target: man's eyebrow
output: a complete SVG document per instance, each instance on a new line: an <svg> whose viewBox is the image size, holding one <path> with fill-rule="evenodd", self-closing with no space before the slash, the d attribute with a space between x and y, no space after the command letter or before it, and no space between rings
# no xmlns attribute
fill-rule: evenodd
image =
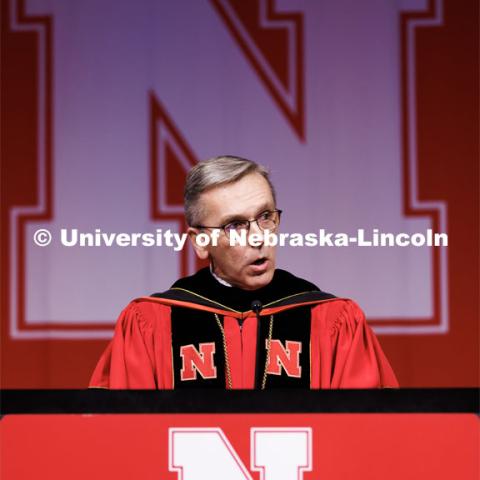
<svg viewBox="0 0 480 480"><path fill-rule="evenodd" d="M248 219L246 217L239 214L234 214L223 218L219 223L221 225L225 225L231 223L235 221L244 221Z"/></svg>
<svg viewBox="0 0 480 480"><path fill-rule="evenodd" d="M257 212L255 216L256 217L264 212L269 211L271 211L276 207L272 206L269 202L264 204L259 208L258 208Z"/></svg>
<svg viewBox="0 0 480 480"><path fill-rule="evenodd" d="M219 222L220 225L224 225L237 221L245 221L249 219L246 216L238 214L234 214L226 217L224 217L224 219ZM255 217L266 211L272 210L274 208L270 203L266 203L259 207L255 216Z"/></svg>

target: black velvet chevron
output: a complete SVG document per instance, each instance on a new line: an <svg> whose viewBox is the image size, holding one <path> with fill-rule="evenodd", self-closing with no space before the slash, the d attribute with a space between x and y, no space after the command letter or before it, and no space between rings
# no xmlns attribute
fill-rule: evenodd
<svg viewBox="0 0 480 480"><path fill-rule="evenodd" d="M213 277L208 268L204 268L194 275L179 280L166 292L153 294L152 297L163 298L238 312L250 311L254 300L260 301L264 308L286 306L304 302L331 299L335 296L321 291L312 283L297 277L283 270L277 269L269 285L254 291L248 291L222 285ZM172 341L175 388L210 387L225 388L225 365L224 350L221 332L213 313L189 307L172 306ZM281 341L284 346L287 340L301 342L302 346L300 361L302 372L301 378L288 377L282 369L282 375L267 375L266 388L280 388L287 387L310 388L310 306L299 306L274 315L272 338ZM210 342L215 342L214 360L217 371L217 379L204 379L198 374L196 380L180 381L180 372L182 364L180 353L180 346L192 344L196 346ZM270 316L261 314L257 339L256 378L255 384L257 389L261 387L266 361L266 341L268 337ZM223 316L219 315L220 320L223 325Z"/></svg>

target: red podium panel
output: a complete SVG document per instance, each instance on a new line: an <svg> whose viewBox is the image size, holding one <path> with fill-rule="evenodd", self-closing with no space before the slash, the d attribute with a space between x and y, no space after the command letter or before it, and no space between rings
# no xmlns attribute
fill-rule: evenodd
<svg viewBox="0 0 480 480"><path fill-rule="evenodd" d="M2 439L0 476L2 480L35 479L75 479L100 478L160 480L229 479L254 479L277 480L289 479L322 480L367 479L371 480L446 479L479 480L479 418L473 414L313 414L98 414L6 415L0 423Z"/></svg>

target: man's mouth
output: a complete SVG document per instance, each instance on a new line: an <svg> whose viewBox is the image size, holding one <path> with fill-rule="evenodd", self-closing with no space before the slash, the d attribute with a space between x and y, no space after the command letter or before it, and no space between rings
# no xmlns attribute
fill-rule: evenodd
<svg viewBox="0 0 480 480"><path fill-rule="evenodd" d="M262 265L265 261L266 263L266 258L264 257L258 259L251 263L254 265Z"/></svg>
<svg viewBox="0 0 480 480"><path fill-rule="evenodd" d="M250 263L251 268L258 274L259 273L263 273L267 268L268 264L268 260L266 257L262 257Z"/></svg>

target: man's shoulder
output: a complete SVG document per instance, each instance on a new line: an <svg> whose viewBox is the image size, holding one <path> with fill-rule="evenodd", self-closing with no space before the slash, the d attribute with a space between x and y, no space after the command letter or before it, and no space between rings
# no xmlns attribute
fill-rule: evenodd
<svg viewBox="0 0 480 480"><path fill-rule="evenodd" d="M189 276L182 277L177 280L173 284L170 288L171 289L175 288L176 289L194 290L198 285L201 285L210 280L211 275L208 267L204 267L193 274ZM157 293L153 295L158 295Z"/></svg>
<svg viewBox="0 0 480 480"><path fill-rule="evenodd" d="M352 299L332 296L333 297L326 302L321 302L314 306L312 311L313 317L319 324L329 328L334 327L337 329L343 327L354 329L361 325L366 325L367 323L365 315L361 307Z"/></svg>
<svg viewBox="0 0 480 480"><path fill-rule="evenodd" d="M286 287L297 293L313 291L320 291L319 287L313 283L307 280L297 276L293 274L288 271L281 269L276 269L275 272L274 277L272 281L277 282L285 287Z"/></svg>

